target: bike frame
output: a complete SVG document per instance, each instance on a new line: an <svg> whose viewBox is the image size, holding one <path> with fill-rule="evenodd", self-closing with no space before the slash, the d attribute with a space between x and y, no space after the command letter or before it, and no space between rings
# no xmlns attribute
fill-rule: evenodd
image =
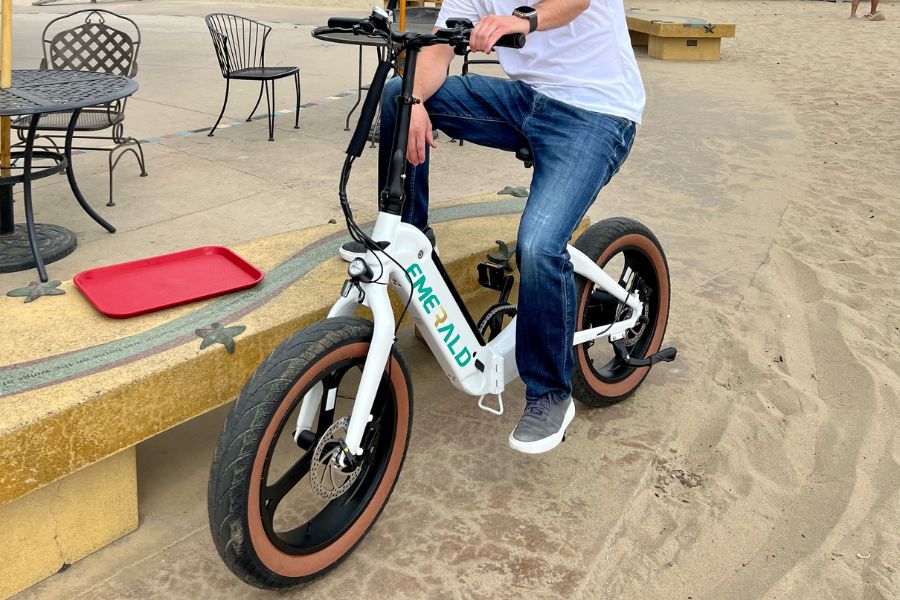
<svg viewBox="0 0 900 600"><path fill-rule="evenodd" d="M396 322L388 291L392 288L403 304L408 303L408 312L447 377L455 387L469 395L479 397L479 407L495 414L503 414L502 394L507 383L519 377L515 359L516 318L492 341L485 343L428 239L418 228L401 222L400 213L404 200L403 177L406 165L406 154L416 57L421 46L409 45L405 60L405 76L394 136L391 168L371 239L379 242L383 250L368 250L365 259L375 279L344 288L347 294L340 297L328 313L328 317L352 316L362 305L372 310L374 332L355 398L345 442L352 454L362 455L361 441L395 340ZM644 307L637 295L630 293L585 254L570 245L566 247L576 273L587 279L631 309L624 320L576 332L572 343L577 345L603 337L618 339L637 324ZM299 413L295 436L310 428L322 400L324 386L320 383L305 395ZM499 410L483 404L486 395L498 395ZM333 408L335 399L333 391L326 401L326 410Z"/></svg>

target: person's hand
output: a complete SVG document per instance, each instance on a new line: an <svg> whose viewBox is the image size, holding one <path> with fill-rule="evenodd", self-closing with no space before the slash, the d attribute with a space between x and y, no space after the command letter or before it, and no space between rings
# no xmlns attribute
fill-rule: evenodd
<svg viewBox="0 0 900 600"><path fill-rule="evenodd" d="M490 54L494 45L501 36L516 33L528 34L530 29L528 20L513 16L488 16L481 19L471 32L469 45L472 51Z"/></svg>
<svg viewBox="0 0 900 600"><path fill-rule="evenodd" d="M414 165L418 165L424 162L426 158L426 145L436 148L436 145L433 139L432 126L429 116L423 104L413 104L411 114L408 140L407 157L408 162Z"/></svg>

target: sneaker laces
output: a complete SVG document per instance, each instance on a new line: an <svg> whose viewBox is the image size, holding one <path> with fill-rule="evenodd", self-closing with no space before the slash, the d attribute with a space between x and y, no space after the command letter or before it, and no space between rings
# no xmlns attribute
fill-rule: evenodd
<svg viewBox="0 0 900 600"><path fill-rule="evenodd" d="M526 404L525 415L534 417L540 420L546 420L553 407L553 403L549 396L535 400L529 400Z"/></svg>

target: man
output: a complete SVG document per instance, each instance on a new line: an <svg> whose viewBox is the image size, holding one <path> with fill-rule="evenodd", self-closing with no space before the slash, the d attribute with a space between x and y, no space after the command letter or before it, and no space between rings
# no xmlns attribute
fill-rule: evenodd
<svg viewBox="0 0 900 600"><path fill-rule="evenodd" d="M471 51L489 53L502 34L526 33L528 41L522 50L498 48L499 60L509 79L478 76L448 77L447 72L454 55L450 47L442 45L425 48L418 58L414 94L423 103L413 105L408 143L407 200L402 218L434 237L427 225L429 147L435 147L431 131L438 129L455 138L511 152L529 145L535 162L531 190L520 224L516 252L520 274L516 350L517 368L526 387L526 410L509 438L510 448L529 453L546 452L560 443L575 412L571 381L576 303L573 269L565 248L568 240L603 186L607 183L627 157L646 100L626 25L622 0L529 0L525 6L522 0L444 0L435 27L445 27L448 18L466 18L476 24L470 38ZM382 103L381 140L392 140L400 78L388 82ZM379 155L380 189L384 186L391 148L382 142Z"/></svg>

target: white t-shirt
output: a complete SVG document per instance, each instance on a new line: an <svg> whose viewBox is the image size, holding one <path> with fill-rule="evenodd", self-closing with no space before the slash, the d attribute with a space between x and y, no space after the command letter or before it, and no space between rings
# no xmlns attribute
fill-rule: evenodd
<svg viewBox="0 0 900 600"><path fill-rule="evenodd" d="M546 31L528 33L526 46L522 49L496 48L502 68L511 79L523 81L540 93L557 100L591 111L623 117L640 124L645 101L644 89L631 45L624 13L623 0L591 0L590 6L567 25ZM480 17L491 15L508 16L519 6L537 4L538 0L444 0L436 23L437 27L446 27L447 18L466 18L477 24Z"/></svg>

